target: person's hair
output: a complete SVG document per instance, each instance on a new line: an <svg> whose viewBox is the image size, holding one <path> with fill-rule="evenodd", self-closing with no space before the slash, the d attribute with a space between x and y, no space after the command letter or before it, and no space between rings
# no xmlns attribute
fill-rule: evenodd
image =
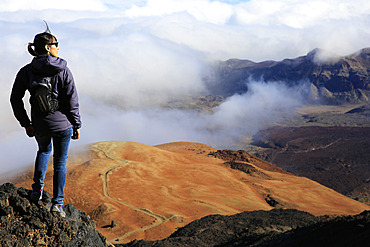
<svg viewBox="0 0 370 247"><path fill-rule="evenodd" d="M29 43L28 46L28 51L32 56L36 56L44 54L47 54L47 50L45 49L45 45L52 43L57 41L57 38L53 35L52 35L48 26L46 22L45 22L47 30L45 32L35 35L33 43Z"/></svg>

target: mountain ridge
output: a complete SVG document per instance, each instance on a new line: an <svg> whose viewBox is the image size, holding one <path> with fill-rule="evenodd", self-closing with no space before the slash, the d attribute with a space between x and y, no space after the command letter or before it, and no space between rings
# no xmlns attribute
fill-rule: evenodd
<svg viewBox="0 0 370 247"><path fill-rule="evenodd" d="M309 83L315 92L314 99L327 103L336 104L352 102L368 102L370 87L370 48L364 48L348 56L336 56L331 54L327 54L324 50L316 48L304 56L291 59L287 58L280 61L269 60L256 63L250 60L230 59L226 61L220 62L216 68L216 75L214 81L209 83L209 90L214 94L218 94L227 97L237 93L241 94L248 91L248 87L247 82L251 80L268 82L273 81L278 81L286 83L289 86L303 85Z"/></svg>

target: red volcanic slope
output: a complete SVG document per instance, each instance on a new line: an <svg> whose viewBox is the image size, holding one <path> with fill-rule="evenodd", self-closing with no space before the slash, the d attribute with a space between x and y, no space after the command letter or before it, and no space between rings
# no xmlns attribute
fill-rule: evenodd
<svg viewBox="0 0 370 247"><path fill-rule="evenodd" d="M182 142L165 144L154 147L138 143L121 141L97 143L90 145L84 153L70 155L66 188L66 204L72 203L79 209L91 215L97 224L97 228L111 243L122 243L137 239L156 240L166 238L179 227L208 215L215 214L230 215L245 211L260 210L269 210L274 207L293 208L309 212L315 215L334 214L356 214L370 209L370 207L342 195L311 180L264 167L272 167L269 163L260 160L254 164L253 158L248 162L238 162L238 166L245 164L248 172L233 169L221 159L208 155L216 150L203 144ZM26 177L19 177L16 186L30 187L32 170ZM52 193L52 173L51 168L46 177L46 190ZM116 225L114 228L106 227L114 220ZM271 205L271 200L276 203Z"/></svg>

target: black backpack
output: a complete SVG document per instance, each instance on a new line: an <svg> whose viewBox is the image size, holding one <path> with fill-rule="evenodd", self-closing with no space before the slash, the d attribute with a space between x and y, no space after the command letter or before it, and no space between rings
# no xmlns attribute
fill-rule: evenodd
<svg viewBox="0 0 370 247"><path fill-rule="evenodd" d="M31 105L36 108L37 111L42 114L45 115L55 112L58 108L59 106L58 101L53 94L53 92L52 77L35 77L31 82L30 88L31 100Z"/></svg>

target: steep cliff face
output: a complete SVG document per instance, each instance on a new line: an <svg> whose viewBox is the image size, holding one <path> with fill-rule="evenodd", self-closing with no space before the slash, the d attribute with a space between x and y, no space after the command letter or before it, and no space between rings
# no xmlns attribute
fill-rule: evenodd
<svg viewBox="0 0 370 247"><path fill-rule="evenodd" d="M310 84L316 88L320 100L324 100L330 103L357 102L367 102L370 88L370 48L365 48L354 54L342 57L325 54L325 51L318 49L313 50L305 56L292 59L285 59L281 61L265 61L257 63L247 60L243 60L233 59L220 63L217 69L216 83L212 86L213 93L228 96L238 93L242 93L248 91L247 80L280 81L285 82L288 86Z"/></svg>

